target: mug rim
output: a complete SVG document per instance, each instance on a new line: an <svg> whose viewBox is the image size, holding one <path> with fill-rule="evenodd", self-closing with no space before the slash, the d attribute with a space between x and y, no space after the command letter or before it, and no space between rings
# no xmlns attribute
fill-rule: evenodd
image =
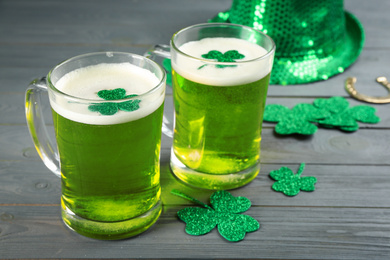
<svg viewBox="0 0 390 260"><path fill-rule="evenodd" d="M271 37L261 31L248 26L236 24L228 23L200 23L202 24L197 24L186 27L174 33L172 37L170 42L173 49L180 54L189 58L194 59L200 62L204 62L213 64L218 65L236 65L249 63L265 59L274 54L276 47L275 43ZM210 60L192 56L180 50L178 46L175 43L175 38L180 34L198 27L233 27L242 28L253 31L261 35L271 42L272 48L265 54L261 56L252 59L241 61L243 60L238 60L235 62L222 62ZM243 38L235 38L237 39L241 39Z"/></svg>
<svg viewBox="0 0 390 260"><path fill-rule="evenodd" d="M145 96L147 96L156 91L165 85L167 76L165 71L159 64L152 60L144 56L132 53L127 52L107 51L102 52L94 52L81 54L67 59L61 62L52 68L47 75L46 79L48 87L55 92L64 96L70 99L76 99L88 103L94 102L95 103L104 103L108 102L107 100L97 99L90 99L74 96L70 94L64 92L55 87L51 79L51 74L57 69L67 63L78 59L93 56L101 55L105 55L109 57L116 55L123 55L135 57L149 62L159 69L162 73L162 77L158 84L148 91L138 95L134 97L127 98L114 100L110 100L109 102L117 103L118 102L122 102L130 100L139 99Z"/></svg>

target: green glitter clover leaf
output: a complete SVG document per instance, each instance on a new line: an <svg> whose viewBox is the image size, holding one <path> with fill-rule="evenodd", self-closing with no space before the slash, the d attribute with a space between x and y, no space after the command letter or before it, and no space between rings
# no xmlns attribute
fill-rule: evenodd
<svg viewBox="0 0 390 260"><path fill-rule="evenodd" d="M314 106L319 107L317 108L325 109L331 112L331 116L324 119L319 120L318 123L325 127L331 128L336 127L342 130L347 131L355 131L359 129L358 121L365 123L372 123L372 124L380 122L380 118L375 115L376 109L372 107L364 105L356 106L350 108L348 102L345 98L341 97L334 97L327 99L318 99L314 100Z"/></svg>
<svg viewBox="0 0 390 260"><path fill-rule="evenodd" d="M236 59L242 59L246 56L240 53L236 50L230 50L224 53L222 53L219 51L215 50L211 50L206 54L200 56L206 59L211 59L216 60L219 62L235 62ZM233 67L236 65L216 65L217 68ZM207 64L204 65L198 68L199 69L200 69L207 65Z"/></svg>
<svg viewBox="0 0 390 260"><path fill-rule="evenodd" d="M353 107L349 107L349 103L344 97L334 97L327 99L322 99L322 98L314 100L313 104L298 104L291 110L284 106L276 104L271 104L266 106L264 114L264 121L275 122L279 123L275 127L276 132L283 135L298 133L298 134L309 135L314 134L318 129L317 125L327 128L338 128L345 131L355 131L359 129L358 121L365 123L376 123L380 122L380 118L375 115L376 110L372 107L363 105Z"/></svg>
<svg viewBox="0 0 390 260"><path fill-rule="evenodd" d="M184 208L177 213L179 218L186 223L185 231L191 235L203 235L208 233L213 230L216 226L220 234L229 241L235 242L243 240L246 233L257 231L260 227L259 222L250 216L246 215L238 214L244 212L250 208L251 204L250 200L244 197L235 197L226 191L216 191L210 196L211 207L196 199L176 190L172 190L172 194L182 197L203 206L203 208L195 207Z"/></svg>
<svg viewBox="0 0 390 260"><path fill-rule="evenodd" d="M139 109L139 103L142 101L137 99L135 100L131 100L123 102L117 103L110 102L98 103L88 106L88 109L93 112L98 112L103 115L113 115L120 110L128 112L134 111ZM105 100L118 100L138 96L134 94L130 95L126 95L125 89L121 88L110 90L102 90L97 93L98 97L99 97Z"/></svg>
<svg viewBox="0 0 390 260"><path fill-rule="evenodd" d="M325 118L331 114L326 110L317 108L310 104L298 104L290 110L290 109L284 106L276 104L271 104L266 106L264 114L264 120L271 122L278 122L275 127L275 131L280 134L291 134L296 133L304 135L309 135L313 134L317 131L318 127L311 123L321 119Z"/></svg>
<svg viewBox="0 0 390 260"><path fill-rule="evenodd" d="M272 186L272 189L276 191L281 192L288 196L293 196L297 195L301 191L314 191L315 187L314 185L318 180L314 177L300 177L304 169L305 165L306 164L302 163L299 168L297 174L295 174L287 167L282 167L278 170L270 171L270 177L276 181Z"/></svg>

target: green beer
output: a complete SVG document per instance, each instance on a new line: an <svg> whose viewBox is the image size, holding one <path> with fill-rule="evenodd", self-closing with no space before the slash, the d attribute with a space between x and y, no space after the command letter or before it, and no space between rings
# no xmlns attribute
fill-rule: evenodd
<svg viewBox="0 0 390 260"><path fill-rule="evenodd" d="M272 56L266 59L255 60L267 54L267 50L256 44L243 39L216 37L187 42L177 48L186 55L174 54L172 59L173 93L175 112L175 124L173 146L171 156L171 168L176 176L186 182L195 186L211 189L229 189L239 187L251 181L260 171L260 150L262 123L272 62ZM228 60L227 65L212 61ZM237 58L241 62L236 62L233 58Z"/></svg>
<svg viewBox="0 0 390 260"><path fill-rule="evenodd" d="M182 163L195 170L206 173L215 174L227 174L242 171L257 163L260 155L261 127L269 79L269 75L257 81L242 85L225 87L213 86L197 83L183 77L173 71L175 87L174 91L175 109L175 135L173 147L175 155Z"/></svg>
<svg viewBox="0 0 390 260"><path fill-rule="evenodd" d="M63 219L67 225L81 234L95 238L114 239L124 238L144 231L157 220L161 212L160 193L160 167L159 163L164 91L156 91L145 97L141 95L158 85L160 81L151 72L127 63L118 64L99 64L75 70L70 72L57 81L56 86L60 91L84 99L87 105L77 102L65 101L52 96L51 102L54 125L61 166ZM100 103L93 102L87 103L88 99L99 99L98 93L103 90L114 92L123 88L127 97L126 102L136 102L137 106L130 110L119 109L115 113L96 110L93 106L105 106L109 103L120 104L116 100Z"/></svg>
<svg viewBox="0 0 390 260"><path fill-rule="evenodd" d="M159 161L161 130L162 106L154 112L143 118L125 123L110 125L94 125L79 123L65 118L53 111L54 126L56 130L57 143L60 153L62 180L62 200L66 207L81 217L92 220L109 222L126 220L141 215L151 209L160 199L159 168Z"/></svg>

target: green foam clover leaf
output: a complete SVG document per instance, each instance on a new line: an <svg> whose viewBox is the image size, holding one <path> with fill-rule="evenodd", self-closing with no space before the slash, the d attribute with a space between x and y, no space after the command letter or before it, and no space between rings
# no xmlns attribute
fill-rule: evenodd
<svg viewBox="0 0 390 260"><path fill-rule="evenodd" d="M231 50L227 51L224 53L221 52L216 50L212 50L205 54L204 54L200 56L206 59L211 59L216 60L219 62L234 62L236 61L234 60L246 58L244 57L246 56L240 53L236 50ZM232 67L236 66L234 65L216 65L217 68ZM199 67L199 69L200 69L207 65L202 65L204 66Z"/></svg>
<svg viewBox="0 0 390 260"><path fill-rule="evenodd" d="M97 103L93 105L89 105L88 109L93 112L98 112L103 115L113 115L118 112L119 109L117 104L115 103L103 102L105 103Z"/></svg>
<svg viewBox="0 0 390 260"><path fill-rule="evenodd" d="M241 214L238 214L247 211L251 206L250 200L244 197L235 197L226 191L216 191L210 196L211 207L177 190L172 190L172 193L178 196L185 198L202 206L204 208L192 207L184 208L177 213L179 218L186 223L185 231L191 235L203 235L208 233L213 230L216 226L220 234L226 239L230 241L235 242L243 240L247 232L254 232L260 228L259 222L250 216Z"/></svg>
<svg viewBox="0 0 390 260"><path fill-rule="evenodd" d="M92 105L88 106L88 109L93 112L98 112L103 115L113 115L120 110L128 112L134 111L139 109L139 104L142 100L134 99L136 100L131 100L117 103L111 102L96 103ZM135 97L138 96L134 94L126 95L126 90L122 88L118 88L111 90L102 90L97 93L98 97L99 97L105 100L117 100Z"/></svg>
<svg viewBox="0 0 390 260"><path fill-rule="evenodd" d="M105 100L118 100L123 98L126 96L126 92L125 89L121 88L116 88L118 89L110 90L102 90L97 93L97 95L101 98Z"/></svg>
<svg viewBox="0 0 390 260"><path fill-rule="evenodd" d="M349 107L349 102L345 98L341 97L334 97L327 99L318 99L314 100L314 106L319 108L328 110L331 114L330 116L324 119L319 120L318 123L324 126L329 128L336 127L342 130L347 131L355 131L359 129L358 121L365 123L370 123L372 124L380 122L380 118L375 115L376 109L372 107L364 105L357 106L353 107Z"/></svg>
<svg viewBox="0 0 390 260"><path fill-rule="evenodd" d="M296 134L309 135L314 134L318 128L315 124L311 123L320 119L325 118L331 114L323 109L317 108L310 104L306 104L302 103L295 106L290 110L289 108L281 105L275 104L271 104L266 106L264 113L264 120L271 122L277 122L277 125L275 126L275 130L278 134L282 134L284 135L298 133Z"/></svg>
<svg viewBox="0 0 390 260"><path fill-rule="evenodd" d="M221 51L213 50L212 50L207 53L208 54L203 54L202 57L208 59L215 59L219 62L235 62L236 59L243 59L245 56L237 51L238 50L230 50L224 53L219 52Z"/></svg>
<svg viewBox="0 0 390 260"><path fill-rule="evenodd" d="M141 101L137 99L135 100L130 100L125 102L117 103L118 107L118 109L123 110L121 111L131 112L139 109L139 104Z"/></svg>
<svg viewBox="0 0 390 260"><path fill-rule="evenodd" d="M302 163L299 168L297 174L294 174L290 168L286 167L282 167L278 170L270 171L270 177L276 181L272 186L272 189L276 191L281 192L288 196L293 196L297 195L301 191L314 191L315 187L314 185L318 180L314 177L300 177L304 169L305 165L306 164Z"/></svg>

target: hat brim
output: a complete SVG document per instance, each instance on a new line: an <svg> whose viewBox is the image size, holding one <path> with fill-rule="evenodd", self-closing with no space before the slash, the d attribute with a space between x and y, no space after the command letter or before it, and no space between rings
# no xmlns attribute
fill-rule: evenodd
<svg viewBox="0 0 390 260"><path fill-rule="evenodd" d="M346 31L345 40L342 46L329 56L319 58L313 55L306 57L302 60L298 60L293 57L278 57L277 52L278 46L276 46L276 54L271 75L270 84L288 85L297 84L303 84L318 81L325 80L342 72L355 62L363 49L365 37L363 27L355 16L350 13L345 11L346 27ZM229 11L219 13L216 17L209 20L209 22L224 22L229 23Z"/></svg>

